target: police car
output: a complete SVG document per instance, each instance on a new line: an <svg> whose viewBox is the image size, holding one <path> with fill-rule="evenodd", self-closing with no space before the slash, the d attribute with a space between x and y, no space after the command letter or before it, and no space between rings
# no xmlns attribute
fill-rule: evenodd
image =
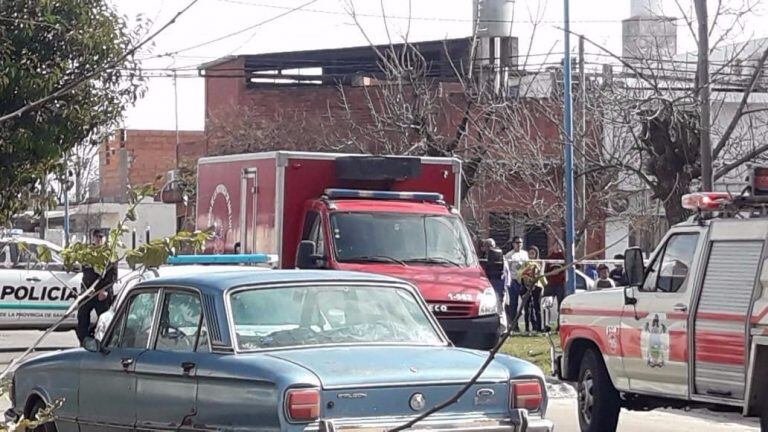
<svg viewBox="0 0 768 432"><path fill-rule="evenodd" d="M77 298L80 292L82 273L74 271L67 271L60 253L62 248L55 244L38 238L22 236L18 231L0 234L0 330L16 329L21 330L46 329L58 321ZM135 271L125 267L118 267L118 282L114 288L115 294L118 298L123 286L130 285L173 271L187 272L191 271L189 265L218 264L231 269L232 264L268 264L274 262L275 257L266 255L243 256L239 255L216 256L173 257L171 263L185 264L184 269L178 270L155 269ZM58 330L71 330L77 325L76 314L72 314L59 326ZM38 257L38 248L41 244L51 251L51 261L45 262ZM214 268L204 265L204 270L209 271ZM256 267L245 267L250 270Z"/></svg>
<svg viewBox="0 0 768 432"><path fill-rule="evenodd" d="M38 238L25 237L14 231L0 234L0 329L40 329L47 328L61 318L72 302L77 298L80 287L81 274L77 272L69 272L64 269L64 262L60 255L62 248L55 244ZM38 246L44 246L51 251L51 262L44 262L38 258ZM65 322L62 328L72 328L76 322L74 317Z"/></svg>

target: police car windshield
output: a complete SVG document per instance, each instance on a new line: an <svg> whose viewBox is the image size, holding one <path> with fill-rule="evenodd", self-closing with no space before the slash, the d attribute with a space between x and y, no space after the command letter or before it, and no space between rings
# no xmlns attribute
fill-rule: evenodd
<svg viewBox="0 0 768 432"><path fill-rule="evenodd" d="M386 287L354 286L342 286L334 287L322 286L318 287L297 287L266 289L252 289L233 293L230 298L230 307L239 350L250 350L320 345L381 343L385 344L440 345L444 344L435 328L413 294L405 289Z"/></svg>
<svg viewBox="0 0 768 432"><path fill-rule="evenodd" d="M475 260L470 243L469 236L459 216L412 214L350 212L352 213L334 213L331 217L333 249L339 262L382 262L381 256L394 263L423 264L465 267L471 265Z"/></svg>

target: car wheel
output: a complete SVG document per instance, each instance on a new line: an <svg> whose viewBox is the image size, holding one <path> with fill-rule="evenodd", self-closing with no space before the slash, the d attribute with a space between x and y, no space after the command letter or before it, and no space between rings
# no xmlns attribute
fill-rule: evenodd
<svg viewBox="0 0 768 432"><path fill-rule="evenodd" d="M581 432L616 432L620 408L620 402L619 395L612 383L600 354L593 350L588 350L582 358L577 388L578 400L578 416Z"/></svg>
<svg viewBox="0 0 768 432"><path fill-rule="evenodd" d="M46 405L41 399L37 399L30 410L28 419L34 420L39 412L45 409ZM39 426L32 431L36 432L58 432L54 422L49 422Z"/></svg>

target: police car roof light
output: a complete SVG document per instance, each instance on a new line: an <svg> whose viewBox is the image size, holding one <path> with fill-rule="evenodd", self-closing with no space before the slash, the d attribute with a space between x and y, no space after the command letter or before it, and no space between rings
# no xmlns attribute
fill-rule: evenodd
<svg viewBox="0 0 768 432"><path fill-rule="evenodd" d="M24 231L21 229L16 228L18 229L10 229L8 233L12 236L20 236L24 234Z"/></svg>
<svg viewBox="0 0 768 432"><path fill-rule="evenodd" d="M425 192L386 191L359 190L349 189L326 189L324 194L331 199L359 199L364 198L368 199L399 200L427 201L434 202L443 201L443 195L439 193Z"/></svg>
<svg viewBox="0 0 768 432"><path fill-rule="evenodd" d="M712 211L716 211L721 209L725 206L732 203L732 194L725 192L708 192L706 193L696 193L684 195L682 198L682 207L689 210Z"/></svg>
<svg viewBox="0 0 768 432"><path fill-rule="evenodd" d="M168 264L175 265L204 264L272 264L277 262L277 256L269 254L231 254L229 255L181 255L171 256L167 259Z"/></svg>

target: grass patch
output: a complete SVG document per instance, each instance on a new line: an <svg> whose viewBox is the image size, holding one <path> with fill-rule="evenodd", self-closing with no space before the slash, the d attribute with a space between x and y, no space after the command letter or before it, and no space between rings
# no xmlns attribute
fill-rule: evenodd
<svg viewBox="0 0 768 432"><path fill-rule="evenodd" d="M501 349L501 352L511 355L530 362L542 369L546 375L550 375L552 371L550 361L550 345L546 334L533 334L529 335L521 334L517 334L509 337L505 344ZM559 349L559 335L553 333L552 338Z"/></svg>

